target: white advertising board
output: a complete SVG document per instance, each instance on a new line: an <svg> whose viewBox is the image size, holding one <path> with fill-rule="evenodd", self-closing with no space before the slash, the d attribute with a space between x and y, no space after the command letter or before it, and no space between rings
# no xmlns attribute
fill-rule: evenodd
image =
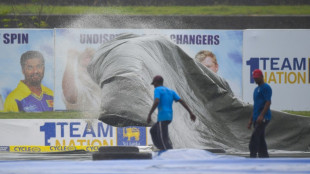
<svg viewBox="0 0 310 174"><path fill-rule="evenodd" d="M0 146L74 146L125 146L145 146L152 142L149 135L149 129L146 127L130 126L132 127L113 127L95 119L2 119L0 123Z"/></svg>
<svg viewBox="0 0 310 174"><path fill-rule="evenodd" d="M310 67L310 51L309 47L310 43L310 30L292 30L285 29L281 30L244 30L243 55L243 98L245 102L253 103L253 92L255 87L257 86L251 76L253 70L258 68L262 70L264 75L265 81L271 86L273 91L272 96L272 102L271 109L280 110L293 110L297 111L306 110L310 110L310 79L309 75Z"/></svg>

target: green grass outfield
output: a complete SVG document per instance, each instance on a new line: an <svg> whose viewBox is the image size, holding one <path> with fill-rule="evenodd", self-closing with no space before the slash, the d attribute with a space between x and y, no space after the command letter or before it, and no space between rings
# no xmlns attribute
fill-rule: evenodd
<svg viewBox="0 0 310 174"><path fill-rule="evenodd" d="M83 119L85 118L83 113L82 112L68 111L56 111L54 112L50 112L32 113L17 113L13 112L9 113L0 112L0 119ZM309 116L310 118L310 111L282 111L285 112L293 114L305 116ZM92 117L95 118L96 118L96 116Z"/></svg>
<svg viewBox="0 0 310 174"><path fill-rule="evenodd" d="M14 112L0 112L0 119L83 119L83 113L79 112L71 111L56 111L54 112L48 112L30 113L21 113L23 112L18 113Z"/></svg>
<svg viewBox="0 0 310 174"><path fill-rule="evenodd" d="M304 116L309 116L310 118L310 111L282 111L285 112L292 114Z"/></svg>
<svg viewBox="0 0 310 174"><path fill-rule="evenodd" d="M310 5L283 6L233 6L218 5L214 6L150 6L86 6L43 6L43 14L82 14L93 14L116 15L310 15ZM0 1L0 15L11 14L28 14L36 15L39 14L40 6L31 4L10 6L12 5L3 4L2 5Z"/></svg>

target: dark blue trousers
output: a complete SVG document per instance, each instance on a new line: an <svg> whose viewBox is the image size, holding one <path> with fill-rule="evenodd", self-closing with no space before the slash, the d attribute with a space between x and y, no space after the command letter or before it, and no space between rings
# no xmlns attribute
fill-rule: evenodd
<svg viewBox="0 0 310 174"><path fill-rule="evenodd" d="M153 142L156 147L161 150L171 149L173 148L169 137L168 130L168 125L172 122L170 121L161 121L156 123L155 123L150 130L150 132L152 139Z"/></svg>
<svg viewBox="0 0 310 174"><path fill-rule="evenodd" d="M253 131L249 145L250 155L251 158L256 158L258 153L258 157L263 158L268 158L269 156L267 146L265 139L265 131L267 124L268 126L269 121L265 121L260 124L254 122L254 131Z"/></svg>

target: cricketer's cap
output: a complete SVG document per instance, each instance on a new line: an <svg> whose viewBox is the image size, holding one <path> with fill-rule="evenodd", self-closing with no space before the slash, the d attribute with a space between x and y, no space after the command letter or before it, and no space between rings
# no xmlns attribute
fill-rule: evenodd
<svg viewBox="0 0 310 174"><path fill-rule="evenodd" d="M158 75L154 77L152 83L151 82L152 86L155 82L157 82L163 83L163 77L159 75Z"/></svg>
<svg viewBox="0 0 310 174"><path fill-rule="evenodd" d="M258 78L263 76L263 74L261 70L259 69L255 69L252 74L253 78Z"/></svg>

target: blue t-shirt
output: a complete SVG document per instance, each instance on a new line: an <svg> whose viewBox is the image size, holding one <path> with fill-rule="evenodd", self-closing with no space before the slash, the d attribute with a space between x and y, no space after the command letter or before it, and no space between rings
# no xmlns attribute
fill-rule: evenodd
<svg viewBox="0 0 310 174"><path fill-rule="evenodd" d="M269 101L271 102L272 90L270 86L266 83L265 83L261 85L256 87L254 91L253 97L254 101L253 116L253 121L257 121L256 120L260 114L264 107L266 102ZM266 120L270 120L271 118L271 114L270 107L264 116L264 117Z"/></svg>
<svg viewBox="0 0 310 174"><path fill-rule="evenodd" d="M160 87L156 87L154 91L154 99L158 98L159 99L158 110L158 121L163 121L172 120L173 116L173 112L172 107L173 101L177 101L181 99L180 98L176 92L168 88L163 86L158 86Z"/></svg>

